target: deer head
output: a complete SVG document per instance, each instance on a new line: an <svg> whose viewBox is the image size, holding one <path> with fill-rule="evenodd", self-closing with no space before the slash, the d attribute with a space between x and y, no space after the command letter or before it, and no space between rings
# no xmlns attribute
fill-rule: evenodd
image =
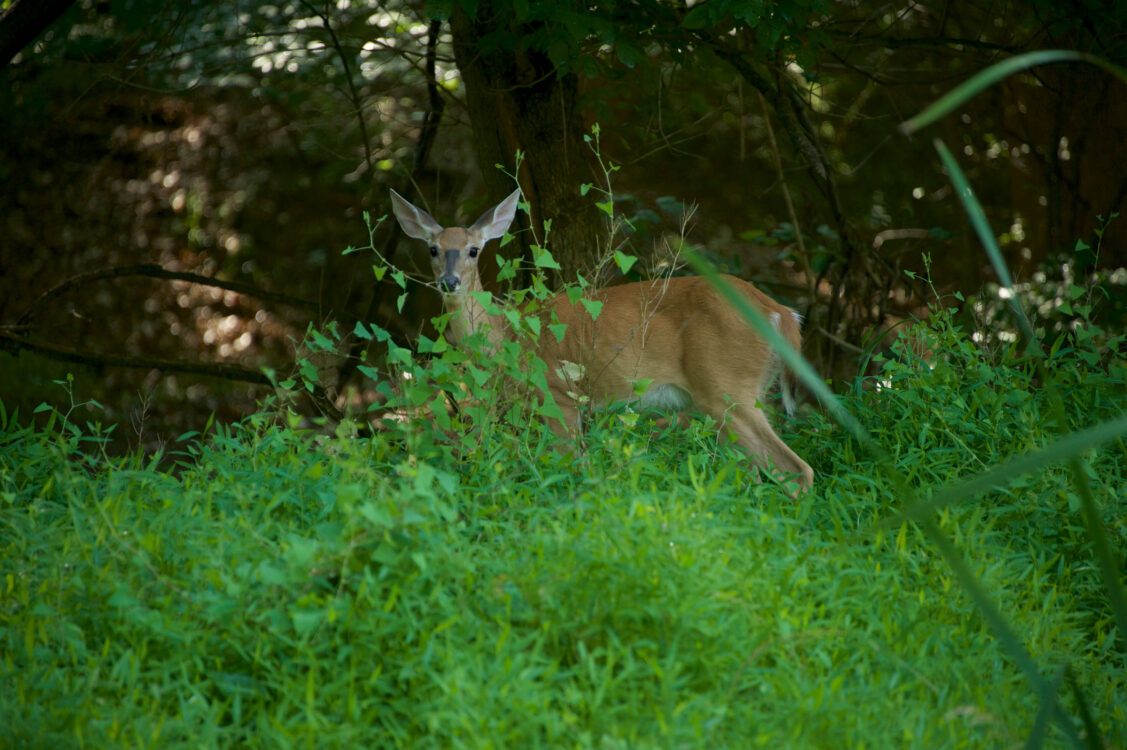
<svg viewBox="0 0 1127 750"><path fill-rule="evenodd" d="M490 240L502 237L514 220L521 191L517 189L499 204L481 215L474 224L467 228L457 227L444 228L426 212L410 203L395 191L391 190L393 210L403 231L410 237L422 240L427 244L435 277L441 291L447 295L481 288L477 267L477 261L481 251Z"/></svg>

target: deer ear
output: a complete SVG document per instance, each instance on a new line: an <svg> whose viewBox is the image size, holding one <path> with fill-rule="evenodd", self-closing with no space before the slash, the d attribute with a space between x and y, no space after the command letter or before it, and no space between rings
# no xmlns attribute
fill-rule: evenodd
<svg viewBox="0 0 1127 750"><path fill-rule="evenodd" d="M521 193L519 187L499 204L482 215L471 227L470 231L479 232L482 239L483 244L488 241L503 236L514 220Z"/></svg>
<svg viewBox="0 0 1127 750"><path fill-rule="evenodd" d="M393 211L404 233L413 238L423 240L428 242L443 231L443 227L436 222L429 214L413 205L392 189L390 190Z"/></svg>

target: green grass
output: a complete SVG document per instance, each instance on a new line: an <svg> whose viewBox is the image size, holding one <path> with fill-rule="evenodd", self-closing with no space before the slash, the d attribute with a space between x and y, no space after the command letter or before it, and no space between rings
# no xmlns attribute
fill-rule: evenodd
<svg viewBox="0 0 1127 750"><path fill-rule="evenodd" d="M705 425L662 435L611 414L594 426L581 457L552 451L538 426L480 420L464 440L416 421L370 439L320 439L267 413L184 444L175 470L161 470L155 459L103 457L91 436L57 417L48 429L31 429L4 413L0 446L0 723L9 747L454 747L491 748L1012 747L1032 737L1053 747L1068 744L1057 723L1042 730L1040 697L924 529L912 522L883 524L903 508L902 494L854 438L815 411L788 427L787 441L816 468L816 490L794 502L774 485L752 483L735 453L715 446ZM1090 710L1107 747L1127 745L1127 665L1068 466L1047 460L1038 470L931 514L1059 697L1075 734L1084 737L1080 714ZM1127 376L1121 357L1090 363L1059 346L1041 375L1025 361L984 357L965 335L940 318L925 343L946 355L925 364L902 347L877 379L858 382L842 401L925 499L936 490L1125 412ZM1127 449L1121 436L1087 455L1084 467L1122 574L1127 537ZM1057 676L1067 664L1084 703ZM1068 424L1058 424L1053 399L1060 399Z"/></svg>

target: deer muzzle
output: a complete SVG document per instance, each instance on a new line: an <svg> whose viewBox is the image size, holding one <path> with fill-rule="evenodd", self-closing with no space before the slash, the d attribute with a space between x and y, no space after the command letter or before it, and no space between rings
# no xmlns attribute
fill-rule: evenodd
<svg viewBox="0 0 1127 750"><path fill-rule="evenodd" d="M460 277L456 270L459 256L459 250L445 250L445 258L444 271L438 279L438 283L442 292L447 293L451 293L457 290L460 285Z"/></svg>

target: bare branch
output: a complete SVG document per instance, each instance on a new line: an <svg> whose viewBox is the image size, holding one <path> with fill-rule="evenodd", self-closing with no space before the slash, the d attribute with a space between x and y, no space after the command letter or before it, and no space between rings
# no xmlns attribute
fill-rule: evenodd
<svg viewBox="0 0 1127 750"><path fill-rule="evenodd" d="M308 0L302 0L303 5L320 19L340 60L349 91L349 97L359 124L359 128L363 144L368 177L372 179L375 173L372 158L370 140L362 106L362 99L354 81L348 59L337 34L331 23L326 11L318 11Z"/></svg>
<svg viewBox="0 0 1127 750"><path fill-rule="evenodd" d="M139 265L114 267L80 274L66 279L40 295L17 320L16 326L26 326L40 308L70 290L99 280L135 276L185 281L206 286L211 286L251 296L263 301L274 302L316 311L320 310L320 305L316 302L283 294L267 291L249 284L218 279L189 272L172 271L155 264L141 264Z"/></svg>
<svg viewBox="0 0 1127 750"><path fill-rule="evenodd" d="M409 199L415 196L418 177L422 174L430 154L446 103L440 92L436 77L437 47L441 32L441 20L433 19L429 22L425 73L427 84L427 105L418 141L415 147L411 172L398 191ZM341 367L337 383L339 390L355 369L363 343L358 339L353 342L346 364ZM382 302L383 288L376 284L363 320L373 320ZM393 226L384 243L381 257L388 258L399 239L398 224Z"/></svg>
<svg viewBox="0 0 1127 750"><path fill-rule="evenodd" d="M962 51L958 48L966 48L1013 54L1023 51L1024 46L1000 44L968 38L940 37L934 37L898 38L881 34L866 36L859 36L830 31L828 35L857 43L869 42L880 47L893 49L915 47L927 47L948 48L954 51Z"/></svg>
<svg viewBox="0 0 1127 750"><path fill-rule="evenodd" d="M58 360L98 367L117 367L137 369L155 369L165 372L177 372L216 377L231 380L267 385L271 382L263 372L230 363L218 363L192 362L117 355L91 354L27 339L14 333L7 327L0 327L0 348L12 353L27 350Z"/></svg>

